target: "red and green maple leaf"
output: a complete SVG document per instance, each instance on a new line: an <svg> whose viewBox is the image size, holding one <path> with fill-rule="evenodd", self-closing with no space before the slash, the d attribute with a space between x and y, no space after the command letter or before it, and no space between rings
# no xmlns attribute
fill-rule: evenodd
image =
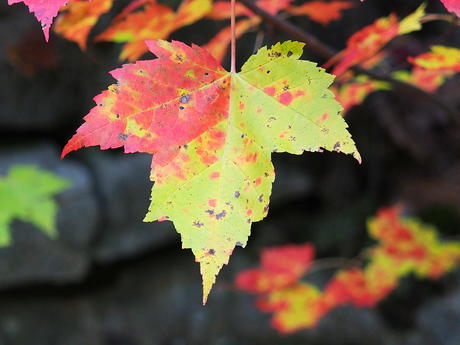
<svg viewBox="0 0 460 345"><path fill-rule="evenodd" d="M424 53L418 56L413 58L409 58L409 61L416 66L430 70L442 71L451 72L460 72L460 49L454 47L438 46L432 46L430 52Z"/></svg>
<svg viewBox="0 0 460 345"><path fill-rule="evenodd" d="M342 51L330 60L325 66L328 67L336 63L332 74L339 75L354 65L359 64L373 57L389 42L394 38L400 35L406 34L421 29L421 19L425 13L425 5L422 5L413 13L399 22L397 17L394 13L387 17L380 18L372 24L367 26L355 33L348 39L346 49Z"/></svg>
<svg viewBox="0 0 460 345"><path fill-rule="evenodd" d="M82 50L86 50L86 43L88 35L100 16L111 9L113 0L70 0L66 6L61 10L64 12L59 15L53 28L55 32L69 40L76 42Z"/></svg>
<svg viewBox="0 0 460 345"><path fill-rule="evenodd" d="M160 4L155 0L135 0L122 11L113 21L108 29L95 38L96 41L108 41L120 43L125 43L119 58L123 60L135 61L144 54L149 52L144 42L145 40L164 39L168 37L172 32L184 26L192 24L205 16L211 9L211 0L184 0L175 13L170 7Z"/></svg>
<svg viewBox="0 0 460 345"><path fill-rule="evenodd" d="M61 7L65 5L69 0L8 0L9 5L22 2L28 7L30 12L34 13L34 14L37 19L41 24L45 37L47 42L49 38L49 31L52 24L53 20L57 15Z"/></svg>
<svg viewBox="0 0 460 345"><path fill-rule="evenodd" d="M273 328L284 334L296 332L302 329L312 328L317 324L324 314L322 302L322 293L318 288L310 284L299 283L282 290L278 290L260 298L255 302L258 309L264 312L269 312L274 314L270 322Z"/></svg>
<svg viewBox="0 0 460 345"><path fill-rule="evenodd" d="M437 278L450 271L458 265L460 261L460 242L450 242L444 243L439 240L436 231L433 227L426 225L415 219L411 218L405 218L401 216L402 209L398 207L381 209L376 217L370 220L368 225L369 233L375 238L380 241L381 244L372 249L371 254L375 261L384 261L389 262L389 266L400 276L413 272L420 277Z"/></svg>
<svg viewBox="0 0 460 345"><path fill-rule="evenodd" d="M153 154L151 179L155 182L152 192L152 202L145 221L171 220L181 235L183 248L191 248L201 267L205 301L218 272L227 263L235 246L245 246L250 233L251 223L262 220L267 214L274 173L271 157L271 152L287 152L300 155L303 151L320 152L326 150L352 154L359 162L360 156L340 114L341 107L328 89L334 78L312 62L299 60L303 52L303 43L289 41L262 48L246 62L239 73L228 73L206 50L194 45L190 47L180 42L148 41L147 46L159 59L128 64L110 73L118 82L95 98L96 105L85 118L85 122L63 150L63 155L82 147L99 145L103 149L124 147L125 152L144 152Z"/></svg>

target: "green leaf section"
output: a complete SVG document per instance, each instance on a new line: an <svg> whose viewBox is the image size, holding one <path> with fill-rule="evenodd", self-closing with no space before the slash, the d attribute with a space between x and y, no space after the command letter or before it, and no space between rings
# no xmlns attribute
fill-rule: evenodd
<svg viewBox="0 0 460 345"><path fill-rule="evenodd" d="M0 177L0 247L8 246L11 242L11 222L15 219L34 224L38 228L51 237L57 236L56 225L56 216L58 208L57 203L50 197L64 190L70 186L70 182L67 180L45 171L40 170L33 166L23 165L18 165L11 168L6 177Z"/></svg>

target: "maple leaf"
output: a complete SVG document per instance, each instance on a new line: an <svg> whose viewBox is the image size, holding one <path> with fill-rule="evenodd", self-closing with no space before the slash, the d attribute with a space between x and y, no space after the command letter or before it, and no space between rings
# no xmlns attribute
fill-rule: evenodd
<svg viewBox="0 0 460 345"><path fill-rule="evenodd" d="M108 29L95 38L96 41L111 41L125 44L120 55L120 59L125 60L134 61L148 51L144 41L147 40L162 39L166 38L174 31L184 26L192 24L202 18L211 10L212 4L212 0L184 0L176 13L170 8L164 5L160 4L155 0L136 0L126 7L113 21Z"/></svg>
<svg viewBox="0 0 460 345"><path fill-rule="evenodd" d="M337 62L332 74L340 75L349 68L357 64L361 63L377 54L381 48L382 48L395 37L421 29L421 19L425 13L426 4L422 4L416 11L399 22L395 14L390 14L390 16L377 19L373 24L367 26L355 33L348 39L346 49L339 53L327 62L325 65L326 69Z"/></svg>
<svg viewBox="0 0 460 345"><path fill-rule="evenodd" d="M59 15L54 26L54 31L69 40L74 41L79 45L82 50L86 50L86 43L88 35L102 14L110 10L113 0L70 0L66 6L61 10L65 11Z"/></svg>
<svg viewBox="0 0 460 345"><path fill-rule="evenodd" d="M56 236L56 228L55 221L57 210L57 203L50 197L68 188L70 184L67 180L45 171L42 171L33 166L23 166L19 165L13 167L9 170L8 175L0 179L0 246L5 246L9 244L11 240L10 235L10 224L14 219L18 219L22 221L32 223L48 235L52 237Z"/></svg>
<svg viewBox="0 0 460 345"><path fill-rule="evenodd" d="M145 221L172 220L181 236L183 248L191 248L201 268L205 301L221 267L227 263L235 245L245 246L250 232L251 223L262 220L267 214L274 173L271 157L271 152L285 152L300 154L304 151L318 151L327 150L351 154L360 162L360 156L340 114L341 108L328 88L334 78L312 62L299 60L303 52L303 43L289 41L276 44L271 48L263 47L244 64L240 73L228 73L206 50L194 45L190 47L178 41L147 41L148 48L159 58L152 61L138 61L111 72L118 83L94 98L97 104L85 118L85 122L64 148L63 155L82 147L98 145L103 149L124 147L125 152L145 152L154 154L151 178L155 182L152 192L152 202Z"/></svg>
<svg viewBox="0 0 460 345"><path fill-rule="evenodd" d="M372 262L364 269L356 268L338 271L336 275L329 281L325 288L321 303L323 311L325 313L332 309L345 304L351 303L359 307L370 307L374 306L389 294L397 285L399 276L392 267L383 265L379 262Z"/></svg>
<svg viewBox="0 0 460 345"><path fill-rule="evenodd" d="M312 245L307 243L303 245L294 245L275 247L264 249L261 255L261 269L252 269L244 271L238 274L235 284L237 288L253 293L263 293L283 289L297 282L302 275L308 270L314 255L314 249Z"/></svg>
<svg viewBox="0 0 460 345"><path fill-rule="evenodd" d="M347 1L333 1L329 2L319 1L311 1L306 3L299 6L291 6L287 8L288 12L296 16L305 15L311 19L323 25L327 25L332 21L340 19L342 15L341 12L346 9L349 9L355 6L353 2Z"/></svg>
<svg viewBox="0 0 460 345"><path fill-rule="evenodd" d="M28 7L30 12L34 13L35 16L40 23L45 36L45 40L48 41L49 39L49 31L54 18L56 17L61 7L65 5L68 0L8 0L9 5L22 2Z"/></svg>
<svg viewBox="0 0 460 345"><path fill-rule="evenodd" d="M460 72L460 49L452 47L441 46L432 46L431 51L420 55L414 58L410 57L409 61L416 66L430 70L443 71Z"/></svg>
<svg viewBox="0 0 460 345"><path fill-rule="evenodd" d="M291 333L302 329L314 327L324 314L321 303L321 293L319 289L312 285L303 283L299 283L291 287L283 290L275 291L257 300L256 305L261 311L274 313L270 324L281 333Z"/></svg>
<svg viewBox="0 0 460 345"><path fill-rule="evenodd" d="M333 91L335 95L337 100L342 106L346 112L354 106L362 103L367 96L371 93L375 91L382 90L386 90L390 88L390 87L387 83L373 80L364 77L360 77L352 80L340 86L332 87L332 91Z"/></svg>
<svg viewBox="0 0 460 345"><path fill-rule="evenodd" d="M451 73L442 72L435 70L431 70L416 66L410 71L402 70L404 71L396 71L391 74L396 79L412 84L428 92L433 92L437 91L440 86L445 82L447 75L448 77Z"/></svg>
<svg viewBox="0 0 460 345"><path fill-rule="evenodd" d="M451 12L455 13L459 18L460 16L460 1L456 0L441 0L441 1L448 11Z"/></svg>
<svg viewBox="0 0 460 345"><path fill-rule="evenodd" d="M381 244L372 250L372 255L377 258L384 258L392 261L393 270L397 269L398 275L402 275L412 272L422 277L436 278L448 272L458 265L460 261L460 243L455 242L443 243L438 240L437 233L433 227L425 225L415 219L401 217L402 207L383 208L378 212L377 217L371 219L368 223L368 227L370 235L379 240Z"/></svg>

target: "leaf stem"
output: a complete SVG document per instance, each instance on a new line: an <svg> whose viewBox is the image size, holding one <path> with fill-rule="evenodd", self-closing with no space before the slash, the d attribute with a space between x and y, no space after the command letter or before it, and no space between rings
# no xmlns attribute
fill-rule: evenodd
<svg viewBox="0 0 460 345"><path fill-rule="evenodd" d="M230 72L235 74L236 70L236 43L235 22L235 6L236 0L231 0L231 68Z"/></svg>

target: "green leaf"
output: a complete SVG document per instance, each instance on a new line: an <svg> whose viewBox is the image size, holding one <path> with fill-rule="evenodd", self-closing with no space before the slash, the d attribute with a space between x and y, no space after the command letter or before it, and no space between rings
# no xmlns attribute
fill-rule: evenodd
<svg viewBox="0 0 460 345"><path fill-rule="evenodd" d="M57 235L55 222L57 210L57 203L50 197L62 191L70 186L69 181L46 171L42 171L33 166L19 165L11 168L7 176L0 179L0 247L9 245L11 241L10 232L11 231L10 224L14 219L18 219L22 221L32 223L49 236L54 237Z"/></svg>

